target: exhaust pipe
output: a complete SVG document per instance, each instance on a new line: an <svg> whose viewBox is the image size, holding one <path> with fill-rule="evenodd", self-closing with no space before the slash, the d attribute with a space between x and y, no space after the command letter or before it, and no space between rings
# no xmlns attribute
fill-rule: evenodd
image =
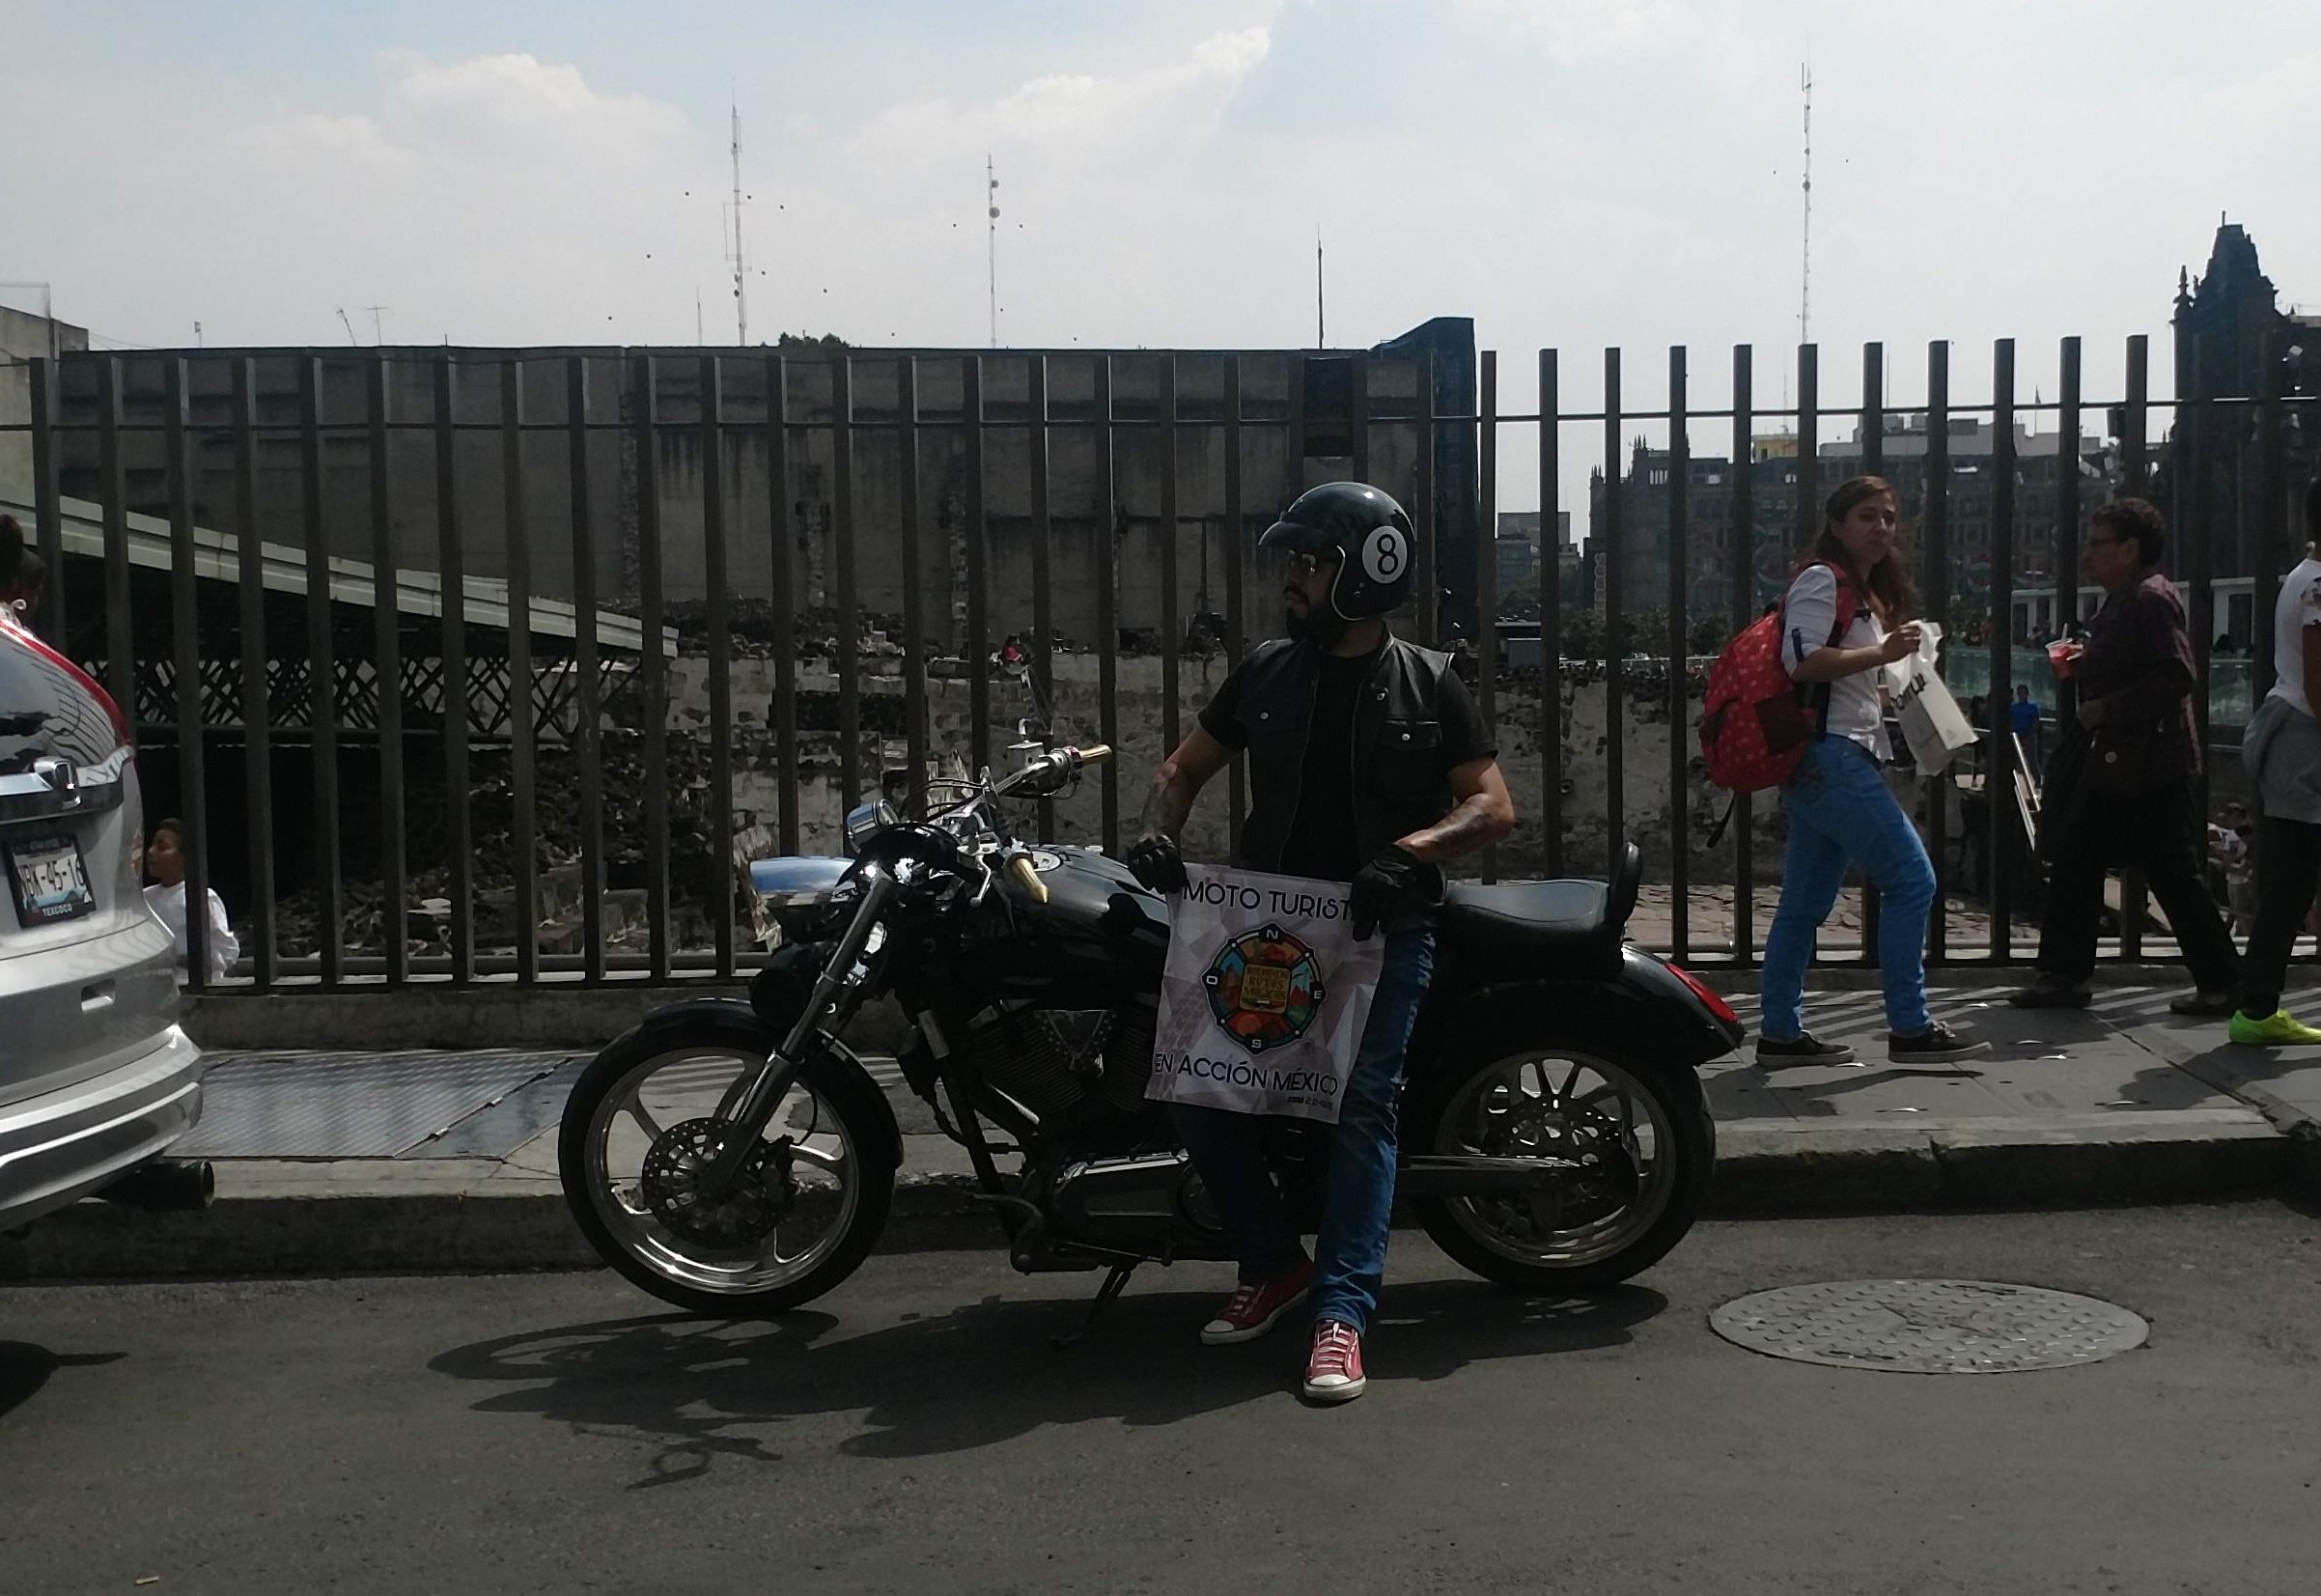
<svg viewBox="0 0 2321 1596"><path fill-rule="evenodd" d="M196 1211L207 1207L213 1201L215 1185L212 1166L208 1160L185 1161L158 1159L141 1164L95 1194L103 1200L154 1212Z"/></svg>

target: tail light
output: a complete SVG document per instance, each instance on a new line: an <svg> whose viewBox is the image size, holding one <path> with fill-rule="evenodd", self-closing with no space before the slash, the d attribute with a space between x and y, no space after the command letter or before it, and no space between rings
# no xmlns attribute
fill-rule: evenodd
<svg viewBox="0 0 2321 1596"><path fill-rule="evenodd" d="M1711 1013L1727 1024L1740 1024L1737 1014L1726 1000L1692 973L1670 961L1665 967L1701 1000Z"/></svg>

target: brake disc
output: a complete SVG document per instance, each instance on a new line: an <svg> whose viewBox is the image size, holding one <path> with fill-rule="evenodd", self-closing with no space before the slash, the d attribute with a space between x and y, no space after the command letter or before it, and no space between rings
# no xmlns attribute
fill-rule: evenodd
<svg viewBox="0 0 2321 1596"><path fill-rule="evenodd" d="M792 1207L791 1143L787 1137L762 1146L747 1162L729 1190L714 1201L705 1200L699 1187L732 1129L727 1122L705 1118L682 1122L659 1135L644 1158L638 1193L657 1221L681 1240L734 1250L754 1249L769 1236Z"/></svg>

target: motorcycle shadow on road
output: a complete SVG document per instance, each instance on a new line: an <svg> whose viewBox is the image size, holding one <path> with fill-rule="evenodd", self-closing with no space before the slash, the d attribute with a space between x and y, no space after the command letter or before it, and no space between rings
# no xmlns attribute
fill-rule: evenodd
<svg viewBox="0 0 2321 1596"><path fill-rule="evenodd" d="M60 1355L40 1344L0 1340L0 1420L40 1393L59 1367L97 1366L119 1361L126 1356L124 1352Z"/></svg>
<svg viewBox="0 0 2321 1596"><path fill-rule="evenodd" d="M1067 1299L999 1297L865 1332L841 1334L838 1318L805 1309L773 1321L729 1321L667 1315L602 1321L512 1334L455 1348L430 1360L435 1373L503 1386L472 1404L477 1413L529 1414L611 1438L658 1441L662 1448L635 1489L697 1478L720 1462L782 1463L781 1425L859 1413L862 1429L838 1444L850 1456L900 1458L959 1452L1002 1442L1046 1427L1111 1418L1130 1428L1163 1426L1261 1400L1288 1401L1304 1353L1303 1337L1286 1330L1259 1345L1220 1349L1200 1346L1193 1331L1216 1304L1214 1292L1135 1293L1115 1306L1082 1346L1058 1354L1048 1337L1074 1323L1084 1304ZM1447 1379L1468 1364L1500 1358L1538 1358L1620 1346L1667 1304L1658 1292L1629 1285L1583 1297L1524 1297L1479 1281L1439 1279L1393 1286L1370 1338L1374 1409L1404 1384Z"/></svg>

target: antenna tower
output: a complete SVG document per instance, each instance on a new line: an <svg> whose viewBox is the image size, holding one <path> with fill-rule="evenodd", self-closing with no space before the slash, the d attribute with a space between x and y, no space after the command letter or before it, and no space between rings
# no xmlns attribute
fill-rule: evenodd
<svg viewBox="0 0 2321 1596"><path fill-rule="evenodd" d="M987 153L987 264L991 348L997 349L995 246L996 223L1001 213L995 200L997 184L993 157Z"/></svg>
<svg viewBox="0 0 2321 1596"><path fill-rule="evenodd" d="M1812 154L1811 133L1812 84L1809 61L1801 67L1801 85L1804 106L1803 242L1802 246L1800 344L1810 343L1810 297L1811 180Z"/></svg>
<svg viewBox="0 0 2321 1596"><path fill-rule="evenodd" d="M730 260L733 268L734 294L738 324L738 342L745 347L748 343L745 288L746 266L742 225L744 198L740 181L740 152L738 102L731 105L732 219L732 249Z"/></svg>
<svg viewBox="0 0 2321 1596"><path fill-rule="evenodd" d="M1324 291L1323 241L1321 228L1317 224L1316 248L1317 337L1317 350L1327 348Z"/></svg>

